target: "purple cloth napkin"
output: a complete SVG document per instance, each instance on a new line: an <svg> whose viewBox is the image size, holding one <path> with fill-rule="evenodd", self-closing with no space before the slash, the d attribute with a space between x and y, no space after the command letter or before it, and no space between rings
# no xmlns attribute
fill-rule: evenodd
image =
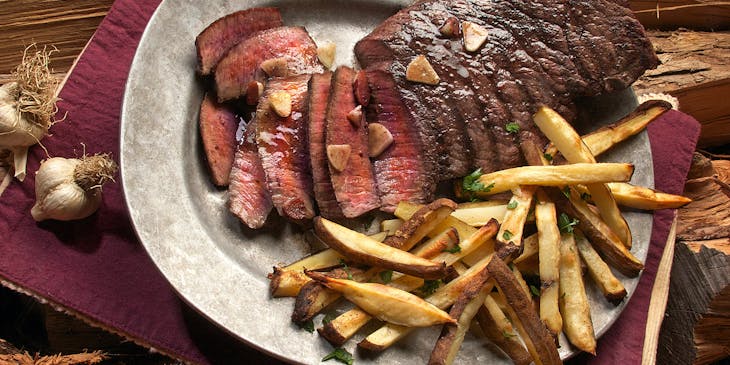
<svg viewBox="0 0 730 365"><path fill-rule="evenodd" d="M252 349L209 322L181 301L153 264L136 238L127 213L120 183L111 183L104 188L104 203L99 212L80 222L34 222L29 213L34 201L34 174L30 173L24 182L11 184L0 200L0 279L4 284L48 301L93 324L122 335L138 343L177 358L196 363L277 363L274 359ZM118 159L120 107L128 70L143 30L159 1L117 0L102 23L61 93L60 113L68 112L67 120L54 126L51 131L53 135L42 141L52 156L77 157L85 153L110 152ZM671 210L655 213L651 248L644 273L637 291L619 320L599 342L598 358L580 357L572 362L639 364L650 292L672 218ZM698 122L681 113L672 111L648 128L651 137L657 188L670 193L681 193L699 130ZM36 171L41 160L47 157L42 149L36 147L31 150L27 171Z"/></svg>

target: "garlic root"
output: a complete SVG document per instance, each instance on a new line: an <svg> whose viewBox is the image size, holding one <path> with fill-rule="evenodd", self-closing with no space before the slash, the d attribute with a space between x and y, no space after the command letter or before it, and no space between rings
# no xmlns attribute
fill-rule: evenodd
<svg viewBox="0 0 730 365"><path fill-rule="evenodd" d="M27 148L39 142L48 134L48 130L53 122L53 117L57 111L56 103L57 99L55 93L58 82L53 76L49 67L49 58L56 48L38 50L34 44L25 49L22 62L15 70L12 76L15 81L0 86L0 149L9 149L21 155L14 157L15 167L15 176L22 181L26 173L25 163L27 155ZM32 47L36 52L30 51Z"/></svg>
<svg viewBox="0 0 730 365"><path fill-rule="evenodd" d="M80 159L69 159L57 157L43 161L36 175L36 202L31 210L31 214L36 221L51 219L66 221L86 218L95 212L100 206L102 199L102 185L112 179L117 170L117 164L106 154L101 155L85 156Z"/></svg>

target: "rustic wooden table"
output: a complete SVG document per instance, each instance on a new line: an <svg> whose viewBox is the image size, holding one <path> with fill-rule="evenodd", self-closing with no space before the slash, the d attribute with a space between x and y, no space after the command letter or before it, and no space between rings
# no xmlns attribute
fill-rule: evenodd
<svg viewBox="0 0 730 365"><path fill-rule="evenodd" d="M658 1L629 1L638 18L648 27L663 30L650 32L663 65L640 80L635 87L639 92L668 92L680 99L681 109L697 118L704 126L699 146L722 146L719 151L726 151L730 138L730 104L726 99L730 92L730 19L730 3L702 0L669 0L661 2L661 17L657 13ZM114 0L0 0L0 85L8 80L11 72L21 59L24 48L33 43L58 47L51 66L60 80L68 72L112 4ZM80 352L85 349L99 349L113 354L114 363L157 364L175 362L158 355L153 355L121 338L91 327L76 319L57 312L28 298L0 287L0 337L22 348L47 354ZM728 356L729 323L710 334L726 340L698 342L695 338L694 347L709 349L701 353L706 357L695 363L708 363ZM688 237L690 250L706 244L725 254L730 253L727 230L707 239L691 235L691 228L685 227L679 238ZM727 173L730 169L726 161L705 167L705 174L720 173L714 180L721 187L710 190L730 196ZM710 298L730 298L730 291L725 284L718 288L698 290ZM692 327L697 323L696 319L675 327L689 333L675 335L689 340L681 343L692 347ZM652 309L658 320L665 314L662 301ZM13 345L0 340L0 354L12 351ZM696 285L700 279L684 278L679 287ZM668 275L671 266L671 254L660 269ZM690 269L700 271L706 263L699 258ZM730 258L719 269L730 277ZM659 341L660 355L663 350L658 325L653 340ZM710 224L728 224L730 218L726 215ZM694 310L710 311L707 302ZM693 218L691 210L684 212L688 222ZM730 201L710 201L730 207ZM687 264L674 257L675 266ZM707 279L703 283L709 286L718 282ZM658 291L666 294L667 287L659 287ZM706 209L706 204L693 209ZM694 198L703 199L702 192ZM719 32L702 32L725 29ZM681 27L692 29L676 30Z"/></svg>

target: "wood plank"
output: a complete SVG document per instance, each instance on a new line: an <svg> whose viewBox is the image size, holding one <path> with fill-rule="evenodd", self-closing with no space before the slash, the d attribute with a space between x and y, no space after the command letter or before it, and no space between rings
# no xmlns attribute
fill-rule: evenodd
<svg viewBox="0 0 730 365"><path fill-rule="evenodd" d="M632 0L629 5L641 23L648 29L661 29L665 30L681 28L686 28L698 30L715 30L730 29L730 2L726 1L698 0Z"/></svg>

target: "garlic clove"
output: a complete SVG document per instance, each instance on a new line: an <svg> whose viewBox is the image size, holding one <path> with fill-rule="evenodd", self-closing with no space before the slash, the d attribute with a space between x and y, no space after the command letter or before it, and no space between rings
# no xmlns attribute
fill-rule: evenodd
<svg viewBox="0 0 730 365"><path fill-rule="evenodd" d="M464 21L462 24L462 29L464 45L466 50L470 52L474 52L478 50L486 41L488 37L488 31L483 27L477 24L468 21Z"/></svg>
<svg viewBox="0 0 730 365"><path fill-rule="evenodd" d="M361 123L363 116L362 107L363 106L359 105L352 110L347 114L347 118L350 123L353 127L359 127Z"/></svg>
<svg viewBox="0 0 730 365"><path fill-rule="evenodd" d="M379 123L369 123L368 126L368 141L369 157L377 157L382 153L392 144L394 140L392 135L390 131L383 125Z"/></svg>
<svg viewBox="0 0 730 365"><path fill-rule="evenodd" d="M411 61L407 67L406 74L406 80L431 85L438 85L440 78L424 55L419 55Z"/></svg>
<svg viewBox="0 0 730 365"><path fill-rule="evenodd" d="M342 145L328 145L326 149L327 156L330 164L338 173L344 171L348 164L351 151L351 146L347 144Z"/></svg>
<svg viewBox="0 0 730 365"><path fill-rule="evenodd" d="M260 65L260 67L269 77L286 77L288 74L287 58L282 57L264 60Z"/></svg>
<svg viewBox="0 0 730 365"><path fill-rule="evenodd" d="M318 58L322 64L327 69L331 69L334 63L336 51L336 46L333 42L329 41L317 47L317 54Z"/></svg>
<svg viewBox="0 0 730 365"><path fill-rule="evenodd" d="M274 91L269 97L271 107L278 116L283 117L287 117L291 114L292 108L292 102L291 95L285 91Z"/></svg>

